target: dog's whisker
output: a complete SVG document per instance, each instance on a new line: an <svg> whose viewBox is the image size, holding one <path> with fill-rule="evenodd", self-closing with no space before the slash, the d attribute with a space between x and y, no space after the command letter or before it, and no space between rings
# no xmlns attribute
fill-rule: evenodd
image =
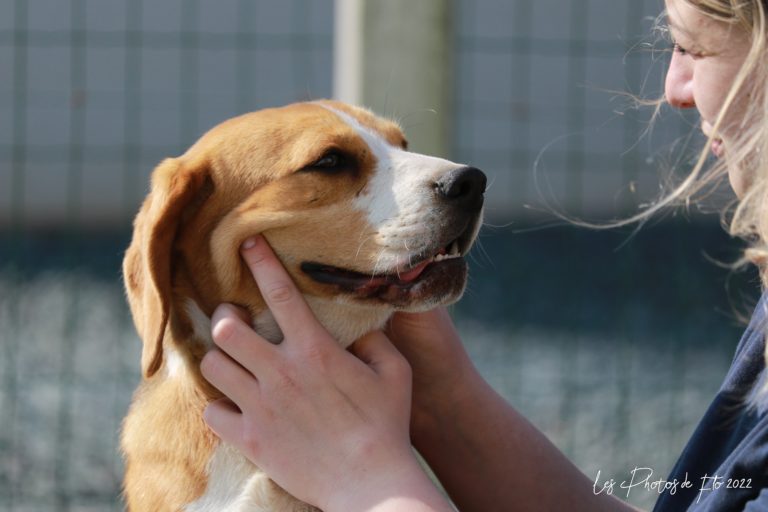
<svg viewBox="0 0 768 512"><path fill-rule="evenodd" d="M358 237L358 246L355 255L355 262L358 259L363 247L369 240L374 239L379 232L376 230L366 232L361 232Z"/></svg>
<svg viewBox="0 0 768 512"><path fill-rule="evenodd" d="M380 261L384 253L384 252L383 248L377 255L376 261L375 261L372 274L371 275L371 283L375 277L377 273Z"/></svg>
<svg viewBox="0 0 768 512"><path fill-rule="evenodd" d="M368 236L364 239L362 239L365 235L365 233L361 233L359 238L359 242L355 255L354 259L356 262L360 255L360 253L363 247L368 241L373 236Z"/></svg>
<svg viewBox="0 0 768 512"><path fill-rule="evenodd" d="M406 251L408 262L408 267L409 269L412 265L412 253L411 253L409 248L408 247L407 240L403 240L403 243Z"/></svg>

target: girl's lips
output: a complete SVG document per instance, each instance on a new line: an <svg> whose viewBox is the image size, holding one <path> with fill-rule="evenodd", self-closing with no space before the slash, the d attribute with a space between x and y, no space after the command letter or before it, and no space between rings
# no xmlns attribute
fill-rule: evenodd
<svg viewBox="0 0 768 512"><path fill-rule="evenodd" d="M724 154L724 149L723 140L720 138L714 138L711 144L710 148L715 157L719 158ZM712 131L712 126L708 121L703 121L701 128L703 133L707 138L711 137Z"/></svg>
<svg viewBox="0 0 768 512"><path fill-rule="evenodd" d="M711 150L715 157L720 158L724 152L724 148L722 139L714 139L710 146Z"/></svg>

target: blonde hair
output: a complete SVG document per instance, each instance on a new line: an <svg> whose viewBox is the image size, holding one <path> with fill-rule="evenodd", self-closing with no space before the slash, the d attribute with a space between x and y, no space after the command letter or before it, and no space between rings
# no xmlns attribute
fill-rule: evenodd
<svg viewBox="0 0 768 512"><path fill-rule="evenodd" d="M736 77L715 121L707 144L700 154L691 172L672 192L640 215L649 215L668 205L682 200L686 202L713 183L719 182L728 173L728 167L735 166L746 176L747 185L742 197L736 202L725 218L731 234L747 240L749 244L740 263L745 264L754 263L759 269L763 289L768 289L768 55L768 3L764 0L681 0L713 19L744 31L750 36L751 45L745 60ZM710 167L706 166L710 144L716 139L726 117L737 98L745 94L749 95L750 105L741 121L739 133L729 141L726 155ZM768 386L763 378L748 402L761 408L768 404ZM764 355L768 362L768 344Z"/></svg>
<svg viewBox="0 0 768 512"><path fill-rule="evenodd" d="M736 76L713 125L707 143L700 152L692 169L681 182L669 187L663 196L636 214L621 220L602 225L578 221L574 223L588 227L609 228L641 223L669 206L690 204L694 199L716 187L728 173L728 167L735 166L748 173L749 185L744 195L726 214L726 223L731 234L745 239L750 243L740 264L755 263L759 268L763 288L768 288L768 85L768 19L768 6L766 0L680 0L692 6L708 17L746 32L750 37L751 45L745 60ZM744 94L750 95L753 108L747 109L741 124L740 134L730 139L726 159L719 159L711 166L707 166L710 146L717 138L724 121L736 99ZM646 100L634 97L636 104L655 107L654 120L667 99ZM664 32L663 13L657 20L657 30Z"/></svg>
<svg viewBox="0 0 768 512"><path fill-rule="evenodd" d="M734 81L713 127L709 142L715 139L723 121L738 95L748 94L752 104L741 121L740 133L729 145L726 157L707 170L703 171L707 157L707 147L703 150L690 176L696 181L706 183L724 176L728 166L736 167L746 174L748 185L743 196L736 204L729 221L730 233L750 241L750 245L745 252L744 261L757 264L764 289L768 286L768 95L765 87L768 82L768 56L766 52L768 41L768 29L766 25L766 6L764 0L683 0L711 18L734 26L750 34L751 44L748 54ZM701 189L701 185L692 185L689 192L680 189L687 197Z"/></svg>
<svg viewBox="0 0 768 512"><path fill-rule="evenodd" d="M768 0L681 0L709 17L743 31L750 36L751 46L714 123L707 143L700 152L694 166L681 182L669 187L663 196L636 214L615 222L599 225L576 220L574 223L588 227L609 228L641 223L668 207L682 204L687 206L696 198L716 188L728 174L728 167L735 166L747 173L749 185L743 197L724 213L724 219L731 234L747 240L750 244L739 264L755 263L759 268L763 288L768 289L768 84ZM726 158L717 160L712 166L707 166L710 146L716 139L726 117L735 100L743 94L750 95L753 108L747 109L741 124L741 133L729 141ZM656 107L652 119L657 117L666 99L648 100L633 97L636 104ZM666 32L663 13L657 20L657 31Z"/></svg>
<svg viewBox="0 0 768 512"><path fill-rule="evenodd" d="M690 202L692 198L726 176L728 167L738 167L747 176L748 186L743 196L729 213L727 224L732 235L746 239L751 244L745 252L743 263L751 262L757 264L760 269L761 280L764 288L768 287L768 93L768 56L766 52L768 40L765 0L682 0L707 16L750 34L751 45L748 54L727 95L713 126L708 142L702 150L691 172L675 189L640 215L650 215L671 204L682 202ZM729 141L726 157L707 168L709 147L716 138L729 111L738 96L749 95L753 107L746 110L745 116L741 121L740 134Z"/></svg>

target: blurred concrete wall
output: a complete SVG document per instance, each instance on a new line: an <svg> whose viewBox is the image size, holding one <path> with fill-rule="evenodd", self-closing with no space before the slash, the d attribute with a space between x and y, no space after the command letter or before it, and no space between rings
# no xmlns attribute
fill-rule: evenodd
<svg viewBox="0 0 768 512"><path fill-rule="evenodd" d="M452 134L455 118L454 111L455 51L453 46L454 38L454 3L439 0L336 0L334 96L341 100L365 105L375 111L410 125L407 135L410 150L445 157L452 154Z"/></svg>

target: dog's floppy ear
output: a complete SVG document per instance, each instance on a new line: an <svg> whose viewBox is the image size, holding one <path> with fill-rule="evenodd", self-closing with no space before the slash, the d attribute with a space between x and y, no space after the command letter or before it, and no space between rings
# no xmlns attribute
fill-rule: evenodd
<svg viewBox="0 0 768 512"><path fill-rule="evenodd" d="M178 159L166 159L153 171L151 191L135 220L133 238L124 258L123 270L127 293L136 328L143 341L142 368L145 377L151 377L161 366L163 358L163 338L170 314L172 286L172 249L183 212L204 185L208 175L207 166L201 164L193 165L183 163Z"/></svg>

